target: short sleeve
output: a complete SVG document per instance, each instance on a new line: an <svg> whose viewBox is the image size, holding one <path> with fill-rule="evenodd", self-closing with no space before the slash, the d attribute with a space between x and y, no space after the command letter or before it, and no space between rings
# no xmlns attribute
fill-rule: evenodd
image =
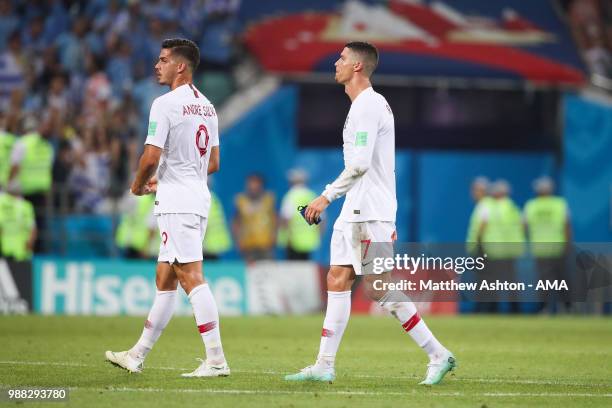
<svg viewBox="0 0 612 408"><path fill-rule="evenodd" d="M218 128L219 130L218 121L218 117L215 112L215 115L211 117L210 130L209 128L210 134L210 140L209 144L211 147L218 146L219 146L219 133Z"/></svg>
<svg viewBox="0 0 612 408"><path fill-rule="evenodd" d="M145 143L156 146L163 149L165 145L170 127L170 122L167 114L164 110L159 98L155 99L151 107L148 126L147 137Z"/></svg>

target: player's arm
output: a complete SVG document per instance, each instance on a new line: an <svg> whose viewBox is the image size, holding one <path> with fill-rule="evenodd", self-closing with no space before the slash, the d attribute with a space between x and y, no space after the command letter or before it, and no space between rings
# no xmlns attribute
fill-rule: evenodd
<svg viewBox="0 0 612 408"><path fill-rule="evenodd" d="M207 173L209 175L219 171L220 167L220 155L219 146L218 145L212 147L208 166Z"/></svg>
<svg viewBox="0 0 612 408"><path fill-rule="evenodd" d="M345 162L345 168L340 174L332 183L327 185L325 189L321 195L311 202L305 212L306 219L310 222L314 222L331 202L345 195L359 180L369 169L371 164L374 146L377 137L379 116L375 111L367 111L359 113L355 129L353 144L349 146L352 154L349 154L349 160Z"/></svg>
<svg viewBox="0 0 612 408"><path fill-rule="evenodd" d="M159 147L148 144L145 147L143 154L140 159L136 176L132 184L131 189L132 193L139 196L152 192L152 189L147 186L148 182L152 179L157 169L161 155L163 150Z"/></svg>
<svg viewBox="0 0 612 408"><path fill-rule="evenodd" d="M136 195L142 195L156 192L157 186L157 180L154 176L158 167L161 155L166 142L170 127L170 121L161 103L159 98L154 100L150 111L148 131L143 154L140 159L136 176L132 184L131 189L132 193Z"/></svg>

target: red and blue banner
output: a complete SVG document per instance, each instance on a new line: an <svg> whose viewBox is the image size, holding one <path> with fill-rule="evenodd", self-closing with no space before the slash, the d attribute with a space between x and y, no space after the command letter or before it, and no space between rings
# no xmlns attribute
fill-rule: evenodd
<svg viewBox="0 0 612 408"><path fill-rule="evenodd" d="M267 70L284 73L332 72L334 64L345 42L363 39L374 43L382 54L377 74L431 78L438 77L509 79L557 85L582 85L585 80L584 68L568 29L550 0L459 0L447 1L391 0L383 2L300 0L288 2L271 0L263 2L245 2L241 8L241 18L245 24L244 39L247 46Z"/></svg>

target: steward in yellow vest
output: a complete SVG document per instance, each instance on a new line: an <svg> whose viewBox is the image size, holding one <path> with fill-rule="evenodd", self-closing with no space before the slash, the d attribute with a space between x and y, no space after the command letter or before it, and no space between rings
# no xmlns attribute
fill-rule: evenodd
<svg viewBox="0 0 612 408"><path fill-rule="evenodd" d="M306 206L318 196L313 191L307 188L305 184L307 177L305 171L298 169L294 169L289 172L288 178L292 186L282 199L280 214L280 226L278 236L278 246L287 248L287 259L292 260L306 260L310 259L311 253L319 248L321 243L320 237L322 229L322 224L314 225L309 225L297 210L297 206Z"/></svg>
<svg viewBox="0 0 612 408"><path fill-rule="evenodd" d="M157 227L154 222L153 215L155 196L151 194L140 196L134 196L130 195L124 199L127 200L125 211L116 232L115 239L117 247L125 251L125 256L129 258L152 258L156 256L159 250L159 243L160 239L157 231Z"/></svg>
<svg viewBox="0 0 612 408"><path fill-rule="evenodd" d="M524 213L532 255L535 259L537 273L540 280L559 281L571 281L566 264L566 258L571 240L571 228L569 220L569 211L567 203L562 197L554 196L554 182L548 177L540 177L534 181L533 186L537 196L526 203ZM565 291L556 294L542 291L540 309L548 308L550 313L556 311L556 301L562 301L566 307L571 307L571 299Z"/></svg>
<svg viewBox="0 0 612 408"><path fill-rule="evenodd" d="M543 177L534 182L534 189L536 190L537 196L526 203L524 210L525 220L527 225L532 255L537 258L553 258L562 256L565 250L571 234L569 220L569 213L567 203L564 198L553 195L554 185L551 179Z"/></svg>
<svg viewBox="0 0 612 408"><path fill-rule="evenodd" d="M36 227L34 210L32 204L18 195L4 192L0 192L0 245L2 257L18 261L25 261L31 259L33 248L37 233Z"/></svg>
<svg viewBox="0 0 612 408"><path fill-rule="evenodd" d="M480 214L481 222L479 229L479 241L482 242L484 256L486 256L485 269L477 274L479 279L478 286L480 287L482 281L492 282L501 281L516 282L516 272L515 261L524 254L525 237L521 214L519 209L509 196L511 186L504 180L499 180L491 185L491 192L493 199ZM498 312L501 299L510 302L511 313L519 312L518 294L516 291L510 291L505 298L500 298L501 294L493 290L480 293L482 301L477 304L477 311L485 313Z"/></svg>
<svg viewBox="0 0 612 408"><path fill-rule="evenodd" d="M231 249L232 243L230 232L226 222L225 214L221 202L217 196L211 190L211 203L206 231L203 243L204 253L204 257L207 259L218 259L221 254Z"/></svg>
<svg viewBox="0 0 612 408"><path fill-rule="evenodd" d="M233 232L240 251L246 261L251 261L273 258L273 250L276 239L276 225L275 200L273 194L263 191L263 178L255 173L247 178L246 193L238 194L235 201L236 213L233 223Z"/></svg>
<svg viewBox="0 0 612 408"><path fill-rule="evenodd" d="M51 144L37 132L31 132L22 136L16 143L14 149L19 149L18 159L18 163L13 163L10 180L17 179L21 193L25 196L37 194L46 193L50 190L52 182L52 169L54 154ZM15 150L12 154L15 155Z"/></svg>
<svg viewBox="0 0 612 408"><path fill-rule="evenodd" d="M499 180L492 186L493 200L488 203L486 210L481 212L481 223L479 229L479 236L486 254L489 260L496 259L516 259L524 254L524 250L525 236L521 213L519 209L509 196L509 184L503 180Z"/></svg>
<svg viewBox="0 0 612 408"><path fill-rule="evenodd" d="M26 126L32 130L16 140L11 151L11 167L8 184L8 188L20 192L21 196L31 203L34 209L37 228L43 233L39 235L47 236L47 230L46 213L47 197L52 185L52 169L54 157L53 147L40 132L35 130L35 124L26 121ZM42 239L37 239L35 246L35 252L42 252L44 248ZM41 132L47 132L50 128L50 123L45 123L41 128Z"/></svg>

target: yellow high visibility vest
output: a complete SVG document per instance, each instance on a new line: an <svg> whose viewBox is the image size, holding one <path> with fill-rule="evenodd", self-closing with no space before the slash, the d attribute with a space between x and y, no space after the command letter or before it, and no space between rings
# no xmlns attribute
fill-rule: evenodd
<svg viewBox="0 0 612 408"><path fill-rule="evenodd" d="M37 133L31 133L21 137L21 139L25 146L25 155L20 165L19 178L22 194L27 195L35 193L48 192L51 186L52 180L53 148L50 143L44 139Z"/></svg>
<svg viewBox="0 0 612 408"><path fill-rule="evenodd" d="M511 199L507 198L493 200L488 207L489 215L482 239L484 251L490 259L513 259L522 256L524 252L525 235L520 211Z"/></svg>
<svg viewBox="0 0 612 408"><path fill-rule="evenodd" d="M529 238L531 245L532 254L537 257L555 257L559 256L563 253L566 241L566 235L565 231L568 214L567 203L563 198L554 196L540 196L528 201L525 206L525 214L528 227Z"/></svg>
<svg viewBox="0 0 612 408"><path fill-rule="evenodd" d="M254 201L244 194L239 194L236 199L236 205L241 227L238 238L242 246L247 249L263 249L271 247L274 243L274 238L275 234L273 222L275 216L274 201L273 195L269 193L265 193L262 197Z"/></svg>

